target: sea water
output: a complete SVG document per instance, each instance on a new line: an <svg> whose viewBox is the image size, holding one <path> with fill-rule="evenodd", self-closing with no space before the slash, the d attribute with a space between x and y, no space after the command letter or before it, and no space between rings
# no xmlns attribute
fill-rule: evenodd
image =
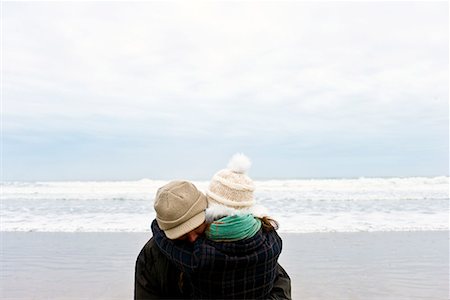
<svg viewBox="0 0 450 300"><path fill-rule="evenodd" d="M271 217L280 222L279 232L363 232L386 231L440 231L449 229L449 177L413 177L405 178L312 179L292 180L274 180L256 181L255 202L267 208ZM5 182L1 183L0 219L0 231L86 232L136 232L149 231L151 222L155 217L153 202L157 189L168 181L144 179L137 181L91 182ZM205 191L208 186L208 181L198 181L193 183L201 190Z"/></svg>

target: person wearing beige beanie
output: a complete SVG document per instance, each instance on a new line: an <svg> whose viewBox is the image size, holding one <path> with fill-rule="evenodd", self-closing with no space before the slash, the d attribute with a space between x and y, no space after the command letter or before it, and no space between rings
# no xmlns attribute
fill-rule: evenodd
<svg viewBox="0 0 450 300"><path fill-rule="evenodd" d="M174 240L184 241L192 243L196 241L203 233L206 227L205 218L205 211L207 204L206 196L191 183L187 181L172 181L158 189L154 203L154 207L156 214L156 218L153 222L157 224L163 231L167 238ZM135 280L134 299L159 299L163 298L176 299L185 299L191 297L191 293L190 284L181 271L165 257L156 245L153 236L142 249L137 258L135 269Z"/></svg>

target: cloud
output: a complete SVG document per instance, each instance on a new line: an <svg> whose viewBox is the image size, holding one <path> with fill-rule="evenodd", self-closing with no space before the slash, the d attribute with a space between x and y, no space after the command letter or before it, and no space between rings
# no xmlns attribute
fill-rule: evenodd
<svg viewBox="0 0 450 300"><path fill-rule="evenodd" d="M360 141L391 145L396 137L420 148L428 137L434 137L433 149L440 149L448 132L448 3L406 3L214 2L137 2L133 3L115 2L5 2L3 16L3 120L4 136L21 147L37 140L45 144L64 136L79 137L79 141L92 141L100 144L106 139L120 142L127 136L127 148L132 149L146 139L151 147L154 140L164 138L166 143L182 138L206 141L228 140L231 148L240 146L247 139L268 147L283 144L294 152L304 143L316 150L326 145L324 141L346 136L345 143L350 144Z"/></svg>

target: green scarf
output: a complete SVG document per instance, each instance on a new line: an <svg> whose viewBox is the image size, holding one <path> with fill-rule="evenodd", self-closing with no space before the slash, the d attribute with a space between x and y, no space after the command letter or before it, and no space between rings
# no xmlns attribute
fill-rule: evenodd
<svg viewBox="0 0 450 300"><path fill-rule="evenodd" d="M251 214L246 214L244 215L236 215L224 217L210 224L209 228L205 232L207 238L214 241L235 241L244 239L252 237L258 232L261 227L261 221L257 218L256 218Z"/></svg>

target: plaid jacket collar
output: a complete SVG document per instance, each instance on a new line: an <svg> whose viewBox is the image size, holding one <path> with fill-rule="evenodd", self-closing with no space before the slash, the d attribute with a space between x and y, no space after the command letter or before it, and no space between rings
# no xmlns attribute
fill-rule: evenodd
<svg viewBox="0 0 450 300"><path fill-rule="evenodd" d="M154 238L158 247L163 248L169 244L173 244L183 249L194 251L200 247L195 247L195 245L202 245L203 247L212 248L214 252L222 253L225 255L245 255L259 250L265 241L265 237L260 228L259 232L252 237L244 240L235 241L231 242L217 242L207 239L203 236L198 238L195 243L189 243L185 241L171 241L167 238L165 234L159 227L155 219L151 226Z"/></svg>

